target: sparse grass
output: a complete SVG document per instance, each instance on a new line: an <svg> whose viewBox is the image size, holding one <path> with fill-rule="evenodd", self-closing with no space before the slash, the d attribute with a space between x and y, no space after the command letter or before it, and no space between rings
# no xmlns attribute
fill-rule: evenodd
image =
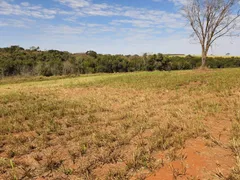
<svg viewBox="0 0 240 180"><path fill-rule="evenodd" d="M236 159L236 165L232 171L232 173L229 178L231 180L236 180L240 179L240 116L240 112L238 108L238 111L236 113L236 119L233 123L232 128L232 138L231 147L234 153L235 153ZM240 107L239 105L238 107Z"/></svg>
<svg viewBox="0 0 240 180"><path fill-rule="evenodd" d="M71 77L56 79L40 79L36 78L25 80L9 79L0 81L0 179L20 179L26 177L31 178L35 177L56 178L73 178L94 179L98 178L109 179L127 179L142 171L150 172L160 165L152 155L159 151L166 151L170 160L178 158L174 153L178 149L184 147L185 141L190 138L203 137L210 137L203 121L210 117L214 117L224 112L229 118L233 118L237 109L235 105L240 103L235 99L240 97L239 91L240 85L240 69L225 69L223 70L210 70L205 72L195 71L155 72L144 72L102 75ZM233 132L233 149L236 153L239 149L238 125L234 125ZM124 170L104 169L104 165L117 165L125 164ZM106 174L100 175L95 171L100 168ZM14 168L9 164L11 160L14 164ZM235 154L239 159L239 154ZM236 168L233 172L238 172Z"/></svg>

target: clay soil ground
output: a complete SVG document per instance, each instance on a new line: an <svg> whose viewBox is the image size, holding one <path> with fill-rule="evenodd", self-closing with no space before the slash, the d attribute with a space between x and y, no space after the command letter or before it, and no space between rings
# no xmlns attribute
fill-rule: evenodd
<svg viewBox="0 0 240 180"><path fill-rule="evenodd" d="M41 77L27 78L8 78L0 80L0 179L74 179L147 179L151 180L198 179L223 179L236 180L240 179L240 69L226 69L222 70L157 72L145 72L114 74L101 74L76 77L46 78Z"/></svg>

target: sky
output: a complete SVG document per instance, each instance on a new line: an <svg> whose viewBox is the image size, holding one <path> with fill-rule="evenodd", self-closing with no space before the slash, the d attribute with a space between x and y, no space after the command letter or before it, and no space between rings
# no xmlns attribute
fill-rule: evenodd
<svg viewBox="0 0 240 180"><path fill-rule="evenodd" d="M201 51L200 46L195 40L190 38L192 31L190 27L180 12L180 7L185 0L0 0L0 47L7 47L13 45L18 45L25 48L29 48L32 46L38 46L43 50L55 49L73 52L85 52L88 50L93 50L99 53L106 54L130 54L159 53L200 54ZM216 42L210 50L209 54L220 55L224 55L229 52L232 55L240 55L239 46L240 48L240 37L234 38L223 38Z"/></svg>

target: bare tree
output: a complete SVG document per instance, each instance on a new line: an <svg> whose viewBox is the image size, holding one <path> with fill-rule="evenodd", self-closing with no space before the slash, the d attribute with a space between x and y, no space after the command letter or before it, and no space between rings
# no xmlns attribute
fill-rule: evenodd
<svg viewBox="0 0 240 180"><path fill-rule="evenodd" d="M240 16L239 11L237 8L238 2L237 0L188 0L188 2L184 5L183 9L184 15L190 24L193 30L192 36L196 37L199 41L201 45L202 51L202 63L201 67L204 68L206 64L206 60L209 49L213 43L219 38L225 36L229 36L234 35L234 30L237 24L237 20Z"/></svg>

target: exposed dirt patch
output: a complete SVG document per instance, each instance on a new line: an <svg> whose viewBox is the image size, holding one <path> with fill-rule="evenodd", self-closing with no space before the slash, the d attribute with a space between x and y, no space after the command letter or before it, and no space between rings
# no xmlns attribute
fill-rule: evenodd
<svg viewBox="0 0 240 180"><path fill-rule="evenodd" d="M93 174L97 177L99 177L99 180L104 180L110 176L116 176L116 174L122 174L120 173L124 174L125 172L126 167L127 167L125 163L121 162L114 164L106 164L101 167L97 168L93 171Z"/></svg>
<svg viewBox="0 0 240 180"><path fill-rule="evenodd" d="M234 165L235 161L233 156L231 150L222 148L218 146L210 147L206 145L206 140L202 138L196 138L198 139L193 139L186 142L185 148L179 151L183 156L183 160L178 160L168 163L162 168L153 175L147 178L149 180L157 180L162 179L160 180L182 179L192 178L199 179L212 179L221 176L227 177L230 173L231 169Z"/></svg>
<svg viewBox="0 0 240 180"><path fill-rule="evenodd" d="M230 175L231 171L235 164L235 159L233 153L229 147L230 135L230 130L231 122L226 120L222 120L218 123L216 123L216 119L210 118L204 123L208 126L209 132L209 137L204 138L199 137L196 139L187 140L184 148L178 151L179 156L180 154L180 159L170 162L166 162L162 168L152 175L147 178L149 180L154 180L189 179L215 179L226 178ZM166 157L161 154L158 158L163 161L167 159Z"/></svg>

